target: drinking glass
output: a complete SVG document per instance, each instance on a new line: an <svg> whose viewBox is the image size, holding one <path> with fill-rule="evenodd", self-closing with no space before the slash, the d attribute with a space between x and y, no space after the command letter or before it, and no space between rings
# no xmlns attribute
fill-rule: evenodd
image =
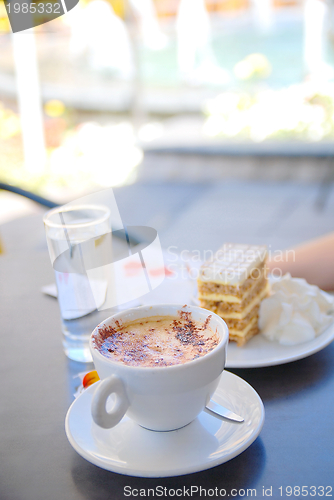
<svg viewBox="0 0 334 500"><path fill-rule="evenodd" d="M110 283L110 277L101 275L96 279L89 278L87 270L97 268L104 263L111 262L112 258L110 216L110 211L108 207L101 205L90 205L69 205L58 207L46 213L43 219L49 252L55 274L61 317L62 340L65 353L70 359L81 362L91 362L92 358L89 349L89 337L94 328L109 315L106 311L100 310L105 303Z"/></svg>

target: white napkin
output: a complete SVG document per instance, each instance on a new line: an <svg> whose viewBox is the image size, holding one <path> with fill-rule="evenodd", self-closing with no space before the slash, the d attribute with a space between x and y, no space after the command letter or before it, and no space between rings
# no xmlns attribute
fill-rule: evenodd
<svg viewBox="0 0 334 500"><path fill-rule="evenodd" d="M287 274L280 279L274 282L271 287L271 295L261 302L259 316L259 327L263 335L269 340L277 341L281 344L286 345L293 345L309 341L321 334L329 325L334 319L330 313L334 308L334 297L319 289L317 286L308 284L305 279L297 278L291 278L291 274Z"/></svg>

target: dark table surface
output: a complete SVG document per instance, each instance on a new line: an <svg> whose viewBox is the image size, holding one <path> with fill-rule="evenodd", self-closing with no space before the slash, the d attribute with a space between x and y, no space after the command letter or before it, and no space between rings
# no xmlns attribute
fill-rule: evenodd
<svg viewBox="0 0 334 500"><path fill-rule="evenodd" d="M263 400L266 416L261 434L247 450L227 463L205 471L177 477L149 479L126 476L103 470L86 461L73 450L65 435L64 422L78 382L76 374L90 370L93 366L72 362L66 358L61 347L59 310L56 300L41 293L41 287L53 282L53 273L47 251L41 215L36 215L12 221L0 227L0 236L6 252L0 256L0 353L0 500L98 500L126 498L124 486L146 491L157 486L166 487L169 492L165 498L171 498L173 489L195 487L226 489L226 495L242 498L247 497L247 490L258 497L287 498L291 486L293 498L297 496L333 497L334 480L334 344L302 360L274 367L230 370L251 384ZM314 215L308 217L309 237L334 229L332 197L328 200L326 210L319 215L322 226L316 225L317 211L310 208L317 197L316 187L286 186L257 184L226 185L140 185L116 189L115 193L124 223L150 225L158 230L164 246L175 245L181 250L188 234L189 248L215 248L224 241L231 239L236 228L231 223L231 218L236 217L239 230L244 226L248 242L263 242L278 246L297 242L292 217L300 228L299 239L305 239L306 225L300 224L296 212L303 221L306 213ZM227 219L224 209L227 197L238 200L242 203L246 196L254 200L251 216L247 207L241 204L237 215L230 214ZM221 216L208 221L207 205L215 201ZM268 202L274 216L265 220L264 209ZM253 239L247 236L252 216ZM271 225L277 218L277 231L273 233ZM290 199L290 211L283 207ZM280 231L287 239L279 238ZM281 206L281 218L277 217ZM275 198L278 205L274 211Z"/></svg>

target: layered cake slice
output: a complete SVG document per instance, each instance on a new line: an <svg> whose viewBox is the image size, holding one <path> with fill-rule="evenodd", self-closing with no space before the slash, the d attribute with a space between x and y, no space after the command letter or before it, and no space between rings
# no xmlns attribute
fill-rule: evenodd
<svg viewBox="0 0 334 500"><path fill-rule="evenodd" d="M215 254L212 258L201 267L198 280L198 293L201 307L212 311L222 317L228 325L230 340L236 341L238 346L242 346L252 337L258 333L258 315L261 300L268 295L268 285L265 266L267 255L267 246L261 246L237 244L224 244Z"/></svg>

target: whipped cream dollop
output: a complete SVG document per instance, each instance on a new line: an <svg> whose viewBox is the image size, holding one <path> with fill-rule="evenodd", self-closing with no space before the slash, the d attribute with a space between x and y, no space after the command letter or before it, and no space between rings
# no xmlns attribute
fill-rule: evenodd
<svg viewBox="0 0 334 500"><path fill-rule="evenodd" d="M261 302L259 314L259 327L262 333L268 340L277 341L281 344L286 345L293 345L309 341L313 339L319 335L333 322L334 318L330 313L334 311L334 297L319 289L317 286L308 284L305 279L297 278L292 278L290 274L286 274L281 279L274 281L271 287L271 295Z"/></svg>

